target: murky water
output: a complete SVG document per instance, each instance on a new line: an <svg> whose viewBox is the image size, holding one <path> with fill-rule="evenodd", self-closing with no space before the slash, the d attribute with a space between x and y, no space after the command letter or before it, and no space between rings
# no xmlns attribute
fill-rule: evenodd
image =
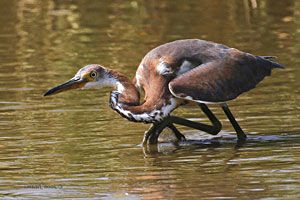
<svg viewBox="0 0 300 200"><path fill-rule="evenodd" d="M269 199L300 199L300 193L300 60L300 1L296 0L275 1L271 0L258 0L258 8L252 9L251 1L244 0L212 1L207 0L183 1L64 1L15 0L0 2L0 199L60 199L65 198L100 199ZM272 76L265 79L255 90L243 95L229 104L243 129L248 133L249 139L244 146L236 148L235 133L219 107L210 106L223 123L223 132L215 139L208 138L206 134L182 127L183 132L190 141L176 145L170 142L165 142L153 147L144 149L138 146L148 125L132 123L123 119L108 107L108 89L101 91L74 91L43 99L41 94L51 87L68 79L82 66L89 63L98 63L121 71L133 77L139 62L145 53L157 45L180 38L198 38L216 41L246 51L260 55L271 55L278 56L280 62L286 65L285 70L275 70ZM178 115L197 120L208 121L198 108L187 107L176 111Z"/></svg>

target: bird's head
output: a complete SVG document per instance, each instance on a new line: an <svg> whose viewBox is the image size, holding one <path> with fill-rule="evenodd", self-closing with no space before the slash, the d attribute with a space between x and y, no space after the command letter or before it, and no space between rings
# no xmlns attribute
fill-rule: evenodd
<svg viewBox="0 0 300 200"><path fill-rule="evenodd" d="M73 89L78 89L99 88L105 86L105 82L106 82L108 77L107 70L107 69L99 65L95 64L91 64L84 67L79 70L75 75L75 76L68 81L49 90L43 96L47 96L59 93L65 91Z"/></svg>

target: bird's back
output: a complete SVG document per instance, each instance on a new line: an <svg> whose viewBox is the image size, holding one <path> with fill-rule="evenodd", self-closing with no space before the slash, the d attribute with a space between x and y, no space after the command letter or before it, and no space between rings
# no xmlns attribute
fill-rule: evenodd
<svg viewBox="0 0 300 200"><path fill-rule="evenodd" d="M156 91L161 89L160 87L155 87L156 84L163 85L163 88L171 82L175 91L171 91L173 95L180 94L179 96L188 96L195 100L211 102L224 102L235 98L242 93L254 88L264 77L270 75L273 68L283 67L281 65L269 59L271 57L257 56L237 50L218 43L195 39L189 39L185 40L179 40L161 45L149 51L143 59L137 71L136 77L138 82L138 86L143 87L148 94L154 86ZM169 92L164 90L159 92Z"/></svg>
<svg viewBox="0 0 300 200"><path fill-rule="evenodd" d="M184 59L197 60L203 63L207 62L213 59L222 58L226 52L230 48L224 45L208 41L197 39L187 39L183 40L178 40L161 45L153 49L146 54L142 62L143 63L150 63L154 61L159 59L163 60L172 64L179 62Z"/></svg>

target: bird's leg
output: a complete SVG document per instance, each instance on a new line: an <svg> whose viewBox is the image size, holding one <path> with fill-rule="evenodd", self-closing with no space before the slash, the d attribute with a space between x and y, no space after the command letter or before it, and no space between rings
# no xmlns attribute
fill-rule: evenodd
<svg viewBox="0 0 300 200"><path fill-rule="evenodd" d="M221 131L222 125L221 123L217 118L211 111L208 107L208 106L202 103L198 104L202 110L207 116L211 122L212 124L213 125L209 125L198 122L196 122L182 118L174 116L170 116L168 120L169 120L169 123L173 123L185 126L199 130L206 132L213 135L216 135Z"/></svg>
<svg viewBox="0 0 300 200"><path fill-rule="evenodd" d="M167 125L168 129L169 127L175 135L178 140L181 141L185 141L186 139L184 135L180 133L180 131L176 128L174 124L171 123Z"/></svg>
<svg viewBox="0 0 300 200"><path fill-rule="evenodd" d="M199 103L198 105L201 109L207 116L212 124L213 125L206 125L210 127L208 132L206 131L208 133L213 135L217 135L221 130L222 129L222 125L220 121L218 119L211 111L206 104L202 103ZM206 124L202 124L204 125Z"/></svg>
<svg viewBox="0 0 300 200"><path fill-rule="evenodd" d="M165 118L163 121L162 121L156 124L154 124L146 134L149 134L147 139L146 142L145 140L146 144L148 139L148 141L149 144L157 144L158 142L158 138L160 134L163 130L165 128L169 126L170 124L169 120L167 119L170 117ZM175 126L173 127L179 132L175 127ZM176 136L176 133L175 134Z"/></svg>
<svg viewBox="0 0 300 200"><path fill-rule="evenodd" d="M225 103L221 105L222 108L228 118L235 130L237 134L238 141L245 141L247 137L246 135L241 128L235 119L233 115L229 109L227 104Z"/></svg>
<svg viewBox="0 0 300 200"><path fill-rule="evenodd" d="M185 140L185 136L182 134L180 132L172 123L169 123L168 118L166 118L161 122L153 123L153 124L149 129L149 130L145 132L142 144L144 145L148 143L146 142L149 141L149 144L156 144L158 140L158 138L160 134L163 130L163 129L167 127L171 129L171 131L175 134L176 138L180 141Z"/></svg>
<svg viewBox="0 0 300 200"><path fill-rule="evenodd" d="M148 141L150 136L154 134L155 136L158 127L160 123L153 123L149 129L144 133L144 136L142 144L145 145L147 144L147 140Z"/></svg>
<svg viewBox="0 0 300 200"><path fill-rule="evenodd" d="M147 138L149 138L149 143L152 144L156 144L160 133L161 133L163 129L167 127L171 128L175 134L178 139L186 138L176 129L176 128L173 124L173 123L189 127L206 132L213 135L217 135L220 131L222 127L221 123L211 111L208 107L207 105L201 103L199 104L198 104L202 110L208 117L212 124L213 125L209 125L198 122L196 122L182 118L174 116L170 116L166 118L155 127L157 131L152 131ZM146 140L144 139L144 141L148 141Z"/></svg>
<svg viewBox="0 0 300 200"><path fill-rule="evenodd" d="M212 125L207 125L202 123L196 122L182 118L174 116L170 116L170 123L173 123L185 126L199 130L206 132L212 135L216 135L220 132L221 128L221 124L216 123Z"/></svg>
<svg viewBox="0 0 300 200"><path fill-rule="evenodd" d="M213 125L208 125L201 123L192 121L182 118L174 116L170 116L166 118L161 122L157 123L154 123L147 132L146 131L144 136L143 143L144 144L146 144L148 140L150 145L151 144L156 144L158 141L159 134L163 131L164 128L169 127L174 133L176 137L180 140L185 140L185 136L181 134L173 124L174 123L181 125L204 131L210 134L215 135L219 133L222 127L222 125L218 119L216 117L205 104L199 103L201 104L198 104L202 110L208 117L212 124Z"/></svg>

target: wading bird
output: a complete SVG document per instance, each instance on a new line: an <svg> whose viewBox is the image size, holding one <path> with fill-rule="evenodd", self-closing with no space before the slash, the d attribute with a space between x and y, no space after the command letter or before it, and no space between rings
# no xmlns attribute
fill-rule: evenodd
<svg viewBox="0 0 300 200"><path fill-rule="evenodd" d="M176 137L180 140L185 140L184 135L180 133L174 124L181 125L204 131L210 134L215 135L219 133L222 127L220 122L207 106L207 104L219 104L222 108L235 130L237 134L238 141L245 141L246 135L240 127L228 107L226 102L234 99L244 92L254 88L266 76L270 75L273 68L284 68L279 64L270 56L255 56L224 45L202 40L194 39L176 40L175 41L161 45L148 52L141 62L132 81L123 74L111 69L109 69L97 64L91 64L84 67L79 70L74 77L65 83L51 89L43 95L46 96L68 90L79 88L83 89L94 88L100 88L104 86L110 86L116 89L110 93L109 106L123 117L131 121L138 122L153 123L149 130L145 132L143 143L153 144L157 143L159 134L167 127L172 130ZM173 110L190 102L196 102L204 113L206 114L212 125L205 124L170 115ZM140 101L141 92L144 92L144 101Z"/></svg>

